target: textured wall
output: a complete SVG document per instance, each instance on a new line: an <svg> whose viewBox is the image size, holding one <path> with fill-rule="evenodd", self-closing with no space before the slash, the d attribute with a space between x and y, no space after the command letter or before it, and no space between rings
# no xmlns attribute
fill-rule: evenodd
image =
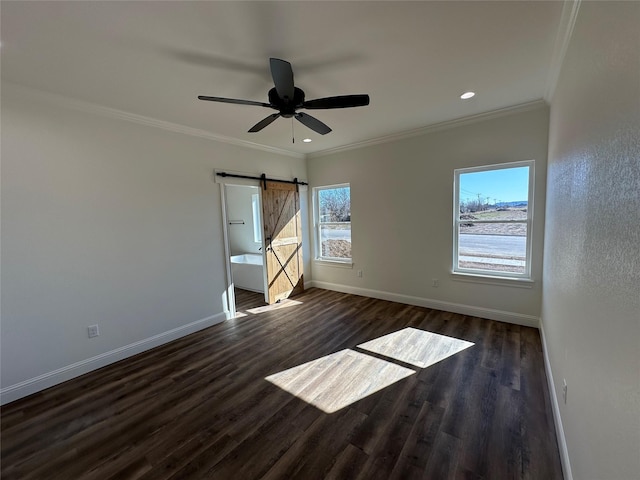
<svg viewBox="0 0 640 480"><path fill-rule="evenodd" d="M640 470L640 29L640 3L582 2L551 108L542 318L574 479L636 479ZM562 380L567 379L568 395L566 406L562 400Z"/></svg>

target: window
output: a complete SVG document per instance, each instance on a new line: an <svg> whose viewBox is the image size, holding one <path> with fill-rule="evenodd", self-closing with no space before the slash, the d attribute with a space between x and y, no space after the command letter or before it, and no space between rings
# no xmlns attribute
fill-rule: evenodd
<svg viewBox="0 0 640 480"><path fill-rule="evenodd" d="M261 225L260 210L259 194L252 194L252 206L253 228L254 243L262 243L261 233L262 229Z"/></svg>
<svg viewBox="0 0 640 480"><path fill-rule="evenodd" d="M529 279L531 272L531 238L533 211L533 193L534 161L526 161L480 167L460 169L454 170L454 229L453 272L498 277L509 277Z"/></svg>
<svg viewBox="0 0 640 480"><path fill-rule="evenodd" d="M316 259L340 262L351 262L351 224L350 201L350 188L349 184L338 185L314 188L314 217L316 233Z"/></svg>

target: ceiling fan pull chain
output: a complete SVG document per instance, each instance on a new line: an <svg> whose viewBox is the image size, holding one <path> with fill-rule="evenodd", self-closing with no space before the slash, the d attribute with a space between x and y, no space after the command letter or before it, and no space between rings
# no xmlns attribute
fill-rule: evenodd
<svg viewBox="0 0 640 480"><path fill-rule="evenodd" d="M292 144L295 144L294 127L293 117L291 117L292 136Z"/></svg>

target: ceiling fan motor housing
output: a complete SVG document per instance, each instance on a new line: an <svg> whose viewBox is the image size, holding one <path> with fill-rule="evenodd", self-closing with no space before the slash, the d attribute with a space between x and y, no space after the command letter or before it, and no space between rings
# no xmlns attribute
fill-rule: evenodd
<svg viewBox="0 0 640 480"><path fill-rule="evenodd" d="M275 88L271 88L268 94L269 102L273 108L278 110L283 118L291 118L296 114L295 110L303 105L305 98L304 91L295 86L293 99L289 99L288 97L282 98L279 96Z"/></svg>

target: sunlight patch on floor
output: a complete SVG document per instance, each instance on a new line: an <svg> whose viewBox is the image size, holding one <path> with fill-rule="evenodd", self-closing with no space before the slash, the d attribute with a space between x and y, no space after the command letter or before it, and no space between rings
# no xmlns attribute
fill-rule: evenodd
<svg viewBox="0 0 640 480"><path fill-rule="evenodd" d="M416 373L414 370L366 353L346 349L266 377L266 380L295 396L327 413L335 412ZM408 327L361 344L357 348L400 362L420 368L426 368L460 352L474 345L474 343L452 337L414 328Z"/></svg>
<svg viewBox="0 0 640 480"><path fill-rule="evenodd" d="M394 383L415 373L415 371L375 357L348 349L340 351L267 377L266 380L295 396L327 413L333 413Z"/></svg>
<svg viewBox="0 0 640 480"><path fill-rule="evenodd" d="M474 345L474 343L459 339L414 328L408 327L359 345L358 348L388 357L421 368L425 368L460 352Z"/></svg>
<svg viewBox="0 0 640 480"><path fill-rule="evenodd" d="M245 311L252 314L257 314L289 307L303 304L302 302L294 300L288 299L284 299L277 303L270 305L249 309Z"/></svg>

